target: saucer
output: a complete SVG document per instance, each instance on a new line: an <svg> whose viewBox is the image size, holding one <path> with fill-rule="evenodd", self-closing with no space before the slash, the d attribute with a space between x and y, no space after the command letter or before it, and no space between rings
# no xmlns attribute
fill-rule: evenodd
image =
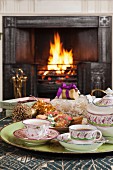
<svg viewBox="0 0 113 170"><path fill-rule="evenodd" d="M13 135L17 138L29 144L35 145L39 145L44 144L48 141L55 138L59 135L59 132L55 130L51 129L48 130L48 134L41 138L37 137L39 136L33 136L32 134L32 136L28 134L27 129L28 128L21 128L23 129L19 129L13 132Z"/></svg>
<svg viewBox="0 0 113 170"><path fill-rule="evenodd" d="M108 143L113 144L113 126L108 126L110 127L106 126L105 127L99 126L97 126L97 127L102 133L104 137L107 141L106 143Z"/></svg>
<svg viewBox="0 0 113 170"><path fill-rule="evenodd" d="M104 138L105 138L107 142L105 143L113 144L113 137L111 136L104 136Z"/></svg>
<svg viewBox="0 0 113 170"><path fill-rule="evenodd" d="M106 140L104 138L100 141L97 142L91 141L88 140L88 141L73 140L70 138L70 134L68 133L63 133L65 134L61 134L57 136L57 139L62 146L66 149L70 151L77 152L85 152L94 151L98 149L102 144L106 142Z"/></svg>

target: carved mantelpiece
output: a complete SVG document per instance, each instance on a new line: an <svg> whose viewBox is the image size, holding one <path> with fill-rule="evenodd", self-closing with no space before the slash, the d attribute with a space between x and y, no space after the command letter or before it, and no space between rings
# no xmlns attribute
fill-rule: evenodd
<svg viewBox="0 0 113 170"><path fill-rule="evenodd" d="M98 42L97 46L98 50L98 60L96 63L92 62L83 62L79 64L78 69L78 88L79 88L81 92L85 94L90 92L92 88L99 88L97 87L104 89L108 86L111 87L111 76L112 50L112 38L111 34L112 18L111 16L4 16L3 19L3 31L4 35L3 40L4 48L3 53L4 75L3 74L4 84L4 99L11 98L13 98L12 84L11 79L12 73L16 68L21 66L24 70L26 73L27 77L29 77L28 84L28 88L27 95L32 95L30 94L37 96L37 90L35 70L34 61L34 54L32 51L32 45L30 44L31 36L31 32L28 30L31 28L55 28L53 27L60 28L86 28L90 29L91 28L96 28L98 31ZM24 52L26 53L26 56L20 51L18 52L18 41L19 34L23 36L22 39L22 44L24 41L24 45L28 47ZM27 56L32 58L31 60L27 61L29 63L26 63L18 65L16 61L16 56L18 56L19 54L22 58ZM29 31L20 34L21 29L26 29ZM29 43L26 43L25 40L28 40ZM32 44L34 43L33 41ZM101 82L99 81L102 80Z"/></svg>
<svg viewBox="0 0 113 170"><path fill-rule="evenodd" d="M90 94L92 89L108 89L106 88L111 87L111 63L106 63L100 62L98 63L94 62L90 63L92 62L87 62L83 63L80 63L78 66L78 75L79 87L80 91L84 94L86 94L87 91L87 94ZM102 96L103 94L99 92L96 92L96 95L98 95L98 97Z"/></svg>

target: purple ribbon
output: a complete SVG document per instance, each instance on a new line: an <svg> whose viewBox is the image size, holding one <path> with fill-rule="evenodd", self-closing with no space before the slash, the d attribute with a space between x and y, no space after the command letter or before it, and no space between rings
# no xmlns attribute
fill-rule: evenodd
<svg viewBox="0 0 113 170"><path fill-rule="evenodd" d="M61 88L60 86L57 92L57 97L59 98L61 94L63 89L66 89L66 98L70 98L69 95L69 90L72 89L77 89L76 85L74 84L73 83L67 86L64 82L61 86Z"/></svg>

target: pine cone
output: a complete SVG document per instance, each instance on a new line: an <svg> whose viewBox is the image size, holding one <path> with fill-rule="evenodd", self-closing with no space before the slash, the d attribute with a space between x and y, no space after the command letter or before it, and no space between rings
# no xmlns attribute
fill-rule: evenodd
<svg viewBox="0 0 113 170"><path fill-rule="evenodd" d="M22 121L23 120L32 118L32 111L30 107L25 104L19 103L14 107L13 111L12 116L13 123L14 122Z"/></svg>

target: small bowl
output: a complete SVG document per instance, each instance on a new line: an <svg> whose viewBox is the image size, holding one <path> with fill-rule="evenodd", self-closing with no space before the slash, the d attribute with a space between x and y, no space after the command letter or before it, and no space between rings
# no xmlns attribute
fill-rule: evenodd
<svg viewBox="0 0 113 170"><path fill-rule="evenodd" d="M109 141L106 143L110 143L113 144L113 127L109 127L105 126L107 127L97 126L97 127L102 133L103 137L107 140Z"/></svg>

